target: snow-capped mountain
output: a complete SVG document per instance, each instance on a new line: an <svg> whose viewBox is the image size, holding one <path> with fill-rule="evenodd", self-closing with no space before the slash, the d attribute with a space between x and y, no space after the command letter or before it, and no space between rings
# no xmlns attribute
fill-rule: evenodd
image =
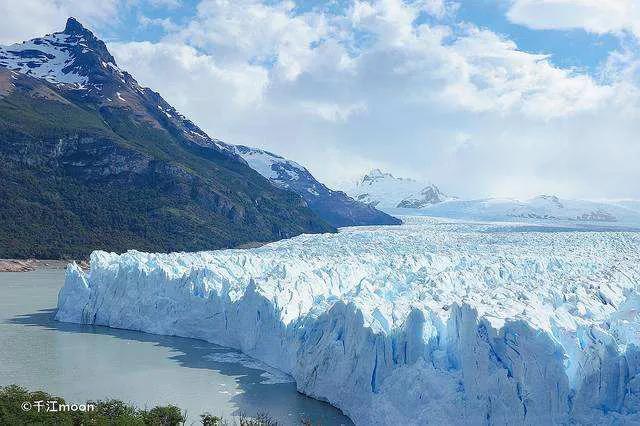
<svg viewBox="0 0 640 426"><path fill-rule="evenodd" d="M379 169L373 169L359 180L353 187L348 189L347 193L357 200L378 208L384 209L393 208L413 208L418 209L445 201L452 198L442 193L436 185L407 178L400 177L396 177L389 173L384 172Z"/></svg>
<svg viewBox="0 0 640 426"><path fill-rule="evenodd" d="M562 199L553 195L542 195L523 201L510 198L492 198L469 200L449 200L436 205L425 207L419 211L404 210L405 214L415 213L428 216L493 221L536 221L587 222L603 224L640 224L640 203L636 201L597 201ZM401 209L396 209L396 214Z"/></svg>
<svg viewBox="0 0 640 426"><path fill-rule="evenodd" d="M255 170L279 187L293 191L302 196L312 209L317 212L331 224L338 227L358 225L391 224L396 225L401 223L401 221L380 211L369 205L355 200L348 196L344 192L332 190L316 180L306 168L295 162L264 150L238 145L233 147L236 153L240 156Z"/></svg>
<svg viewBox="0 0 640 426"><path fill-rule="evenodd" d="M168 125L172 131L178 132L190 143L230 153L230 149L219 140L213 139L169 104L156 92L148 88L140 86L129 73L120 69L104 43L75 19L69 18L63 31L4 47L0 46L0 66L25 75L45 80L65 92L65 95L81 102L88 102L103 108L125 108L131 112L137 120L158 128Z"/></svg>
<svg viewBox="0 0 640 426"><path fill-rule="evenodd" d="M608 224L627 224L640 225L640 200L598 201L562 199L554 195L541 195L525 200L506 198L461 199L445 195L435 185L406 178L398 177L374 168L347 191L355 199L376 207L392 215L416 215L490 221L553 221Z"/></svg>

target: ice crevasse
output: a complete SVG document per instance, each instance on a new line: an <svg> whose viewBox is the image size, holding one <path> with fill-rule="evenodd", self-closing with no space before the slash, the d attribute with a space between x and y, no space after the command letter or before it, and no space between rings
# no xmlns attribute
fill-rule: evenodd
<svg viewBox="0 0 640 426"><path fill-rule="evenodd" d="M56 319L201 339L238 349L293 376L299 391L337 406L357 424L511 425L516 424L640 424L640 234L626 232L520 232L507 226L452 223L417 218L397 227L347 228L336 234L304 235L253 249L167 254L93 252L88 274L72 263L68 268L64 287L60 291Z"/></svg>

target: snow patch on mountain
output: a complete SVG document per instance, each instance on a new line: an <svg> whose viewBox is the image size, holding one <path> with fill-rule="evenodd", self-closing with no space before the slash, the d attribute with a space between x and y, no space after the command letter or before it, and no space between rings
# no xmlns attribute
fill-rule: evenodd
<svg viewBox="0 0 640 426"><path fill-rule="evenodd" d="M16 44L5 47L0 47L0 65L9 69L38 78L42 78L52 83L75 84L85 84L88 80L88 76L77 74L70 66L73 62L73 58L67 47L71 36L61 33L57 33L46 37Z"/></svg>
<svg viewBox="0 0 640 426"><path fill-rule="evenodd" d="M7 46L0 46L0 66L37 78L42 78L54 84L72 85L79 89L83 89L89 83L98 83L90 79L91 74L95 72L92 68L96 66L105 70L114 70L121 72L117 67L113 58L108 52L105 45L74 19L70 17L64 31ZM86 57L95 60L87 62Z"/></svg>
<svg viewBox="0 0 640 426"><path fill-rule="evenodd" d="M425 218L405 218L405 225L397 227L346 228L337 234L304 235L253 249L192 253L150 254L131 251L121 255L94 251L88 274L71 264L58 300L57 320L197 338L238 349L292 376L301 392L337 405L358 424L632 424L640 420L640 234L627 232L541 232L524 232L509 226L451 223Z"/></svg>
<svg viewBox="0 0 640 426"><path fill-rule="evenodd" d="M252 168L265 177L278 185L286 188L290 186L290 182L300 180L310 175L307 169L295 162L275 154L260 149L237 145L235 148L236 153L242 157L249 165ZM308 189L312 189L314 185L312 184Z"/></svg>

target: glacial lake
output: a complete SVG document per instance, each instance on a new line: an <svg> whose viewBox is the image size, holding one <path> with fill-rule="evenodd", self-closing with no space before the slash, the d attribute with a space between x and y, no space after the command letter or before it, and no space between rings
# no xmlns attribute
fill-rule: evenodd
<svg viewBox="0 0 640 426"><path fill-rule="evenodd" d="M58 292L64 281L64 270L40 270L20 273L0 273L0 385L19 384L32 390L41 389L74 402L111 398L117 398L148 409L158 404L172 403L187 411L187 424L199 424L199 415L205 412L221 416L254 415L258 412L267 412L281 425L300 425L301 419L310 419L314 424L331 425L352 425L351 421L332 406L300 394L288 377L231 349L192 339L164 336L97 326L61 323L54 320Z"/></svg>

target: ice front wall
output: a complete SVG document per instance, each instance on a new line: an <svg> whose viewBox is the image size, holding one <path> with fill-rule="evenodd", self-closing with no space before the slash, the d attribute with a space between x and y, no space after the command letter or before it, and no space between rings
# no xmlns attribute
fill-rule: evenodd
<svg viewBox="0 0 640 426"><path fill-rule="evenodd" d="M253 249L190 253L150 254L133 251L120 255L101 252L92 253L89 274L70 264L59 298L56 319L201 339L240 350L293 376L301 392L337 406L358 424L638 424L640 420L640 233L622 232L522 232L511 226L446 223L428 219L415 219L396 227L346 228L337 234L305 235Z"/></svg>

